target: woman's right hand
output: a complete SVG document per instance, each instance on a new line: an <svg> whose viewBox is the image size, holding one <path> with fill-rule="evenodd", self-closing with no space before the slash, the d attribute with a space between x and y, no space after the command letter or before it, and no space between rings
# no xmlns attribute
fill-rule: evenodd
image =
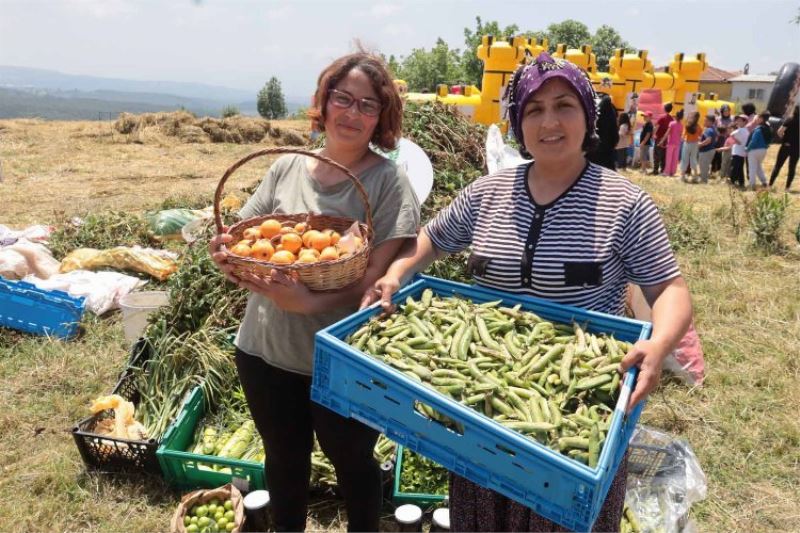
<svg viewBox="0 0 800 533"><path fill-rule="evenodd" d="M233 274L234 266L229 263L225 254L219 250L221 245L229 243L233 241L233 236L227 233L227 227L223 227L223 233L214 236L209 243L209 252L212 259L228 280L237 285L242 281Z"/></svg>
<svg viewBox="0 0 800 533"><path fill-rule="evenodd" d="M367 307L380 300L384 312L389 313L393 312L395 307L391 300L392 296L399 290L400 284L400 280L396 277L388 274L377 280L365 293L360 304L360 309Z"/></svg>

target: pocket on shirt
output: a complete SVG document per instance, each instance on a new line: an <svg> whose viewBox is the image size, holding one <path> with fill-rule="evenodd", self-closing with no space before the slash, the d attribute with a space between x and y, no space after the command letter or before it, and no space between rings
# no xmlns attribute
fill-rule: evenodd
<svg viewBox="0 0 800 533"><path fill-rule="evenodd" d="M601 285L603 281L602 262L564 262L564 281L566 286L597 286Z"/></svg>
<svg viewBox="0 0 800 533"><path fill-rule="evenodd" d="M474 253L469 256L467 263L466 269L468 276L485 276L486 270L491 260L490 257Z"/></svg>

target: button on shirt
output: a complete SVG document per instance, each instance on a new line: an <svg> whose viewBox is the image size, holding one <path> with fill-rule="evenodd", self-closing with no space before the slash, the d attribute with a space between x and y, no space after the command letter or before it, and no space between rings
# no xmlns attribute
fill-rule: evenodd
<svg viewBox="0 0 800 533"><path fill-rule="evenodd" d="M575 183L557 199L548 205L537 205L528 188L527 172L532 162L477 179L461 192L453 202L424 228L437 248L454 254L471 246L473 256L479 256L484 264L480 274L472 274L478 284L510 292L521 293L611 314L624 314L625 286L629 281L644 286L655 285L679 276L680 272L656 206L643 190L615 172L590 163Z"/></svg>

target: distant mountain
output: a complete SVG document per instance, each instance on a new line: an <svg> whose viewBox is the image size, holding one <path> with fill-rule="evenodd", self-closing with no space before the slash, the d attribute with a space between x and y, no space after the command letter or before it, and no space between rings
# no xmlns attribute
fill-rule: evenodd
<svg viewBox="0 0 800 533"><path fill-rule="evenodd" d="M173 110L183 108L200 115L218 116L225 105L234 105L245 115L257 115L256 104L257 90L251 91L199 83L129 80L66 74L50 70L8 66L0 66L0 118L33 117L64 120L95 119L104 116L113 116L124 111L136 113ZM290 114L302 105L294 102L286 102Z"/></svg>
<svg viewBox="0 0 800 533"><path fill-rule="evenodd" d="M50 70L10 66L0 66L0 87L13 88L36 88L67 91L107 91L166 94L198 99L213 100L227 103L244 101L255 98L257 90L245 90L200 83L161 81L153 81L131 80L68 74Z"/></svg>

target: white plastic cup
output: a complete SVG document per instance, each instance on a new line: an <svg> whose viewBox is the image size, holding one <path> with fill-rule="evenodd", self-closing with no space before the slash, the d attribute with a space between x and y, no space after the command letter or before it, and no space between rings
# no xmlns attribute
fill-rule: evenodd
<svg viewBox="0 0 800 533"><path fill-rule="evenodd" d="M422 511L420 507L412 504L404 504L395 509L395 518L399 526L399 530L402 532L422 532Z"/></svg>
<svg viewBox="0 0 800 533"><path fill-rule="evenodd" d="M429 530L432 532L446 532L450 530L449 508L439 508L434 511L432 517L431 529Z"/></svg>
<svg viewBox="0 0 800 533"><path fill-rule="evenodd" d="M254 490L247 494L243 499L243 504L245 509L246 519L244 531L251 532L265 532L269 530L269 510L270 496L268 491L264 490Z"/></svg>
<svg viewBox="0 0 800 533"><path fill-rule="evenodd" d="M169 304L169 300L168 293L164 291L142 291L140 292L132 292L122 297L119 302L123 317L123 327L126 341L131 344L140 338L146 327L149 315L160 307L164 306Z"/></svg>

